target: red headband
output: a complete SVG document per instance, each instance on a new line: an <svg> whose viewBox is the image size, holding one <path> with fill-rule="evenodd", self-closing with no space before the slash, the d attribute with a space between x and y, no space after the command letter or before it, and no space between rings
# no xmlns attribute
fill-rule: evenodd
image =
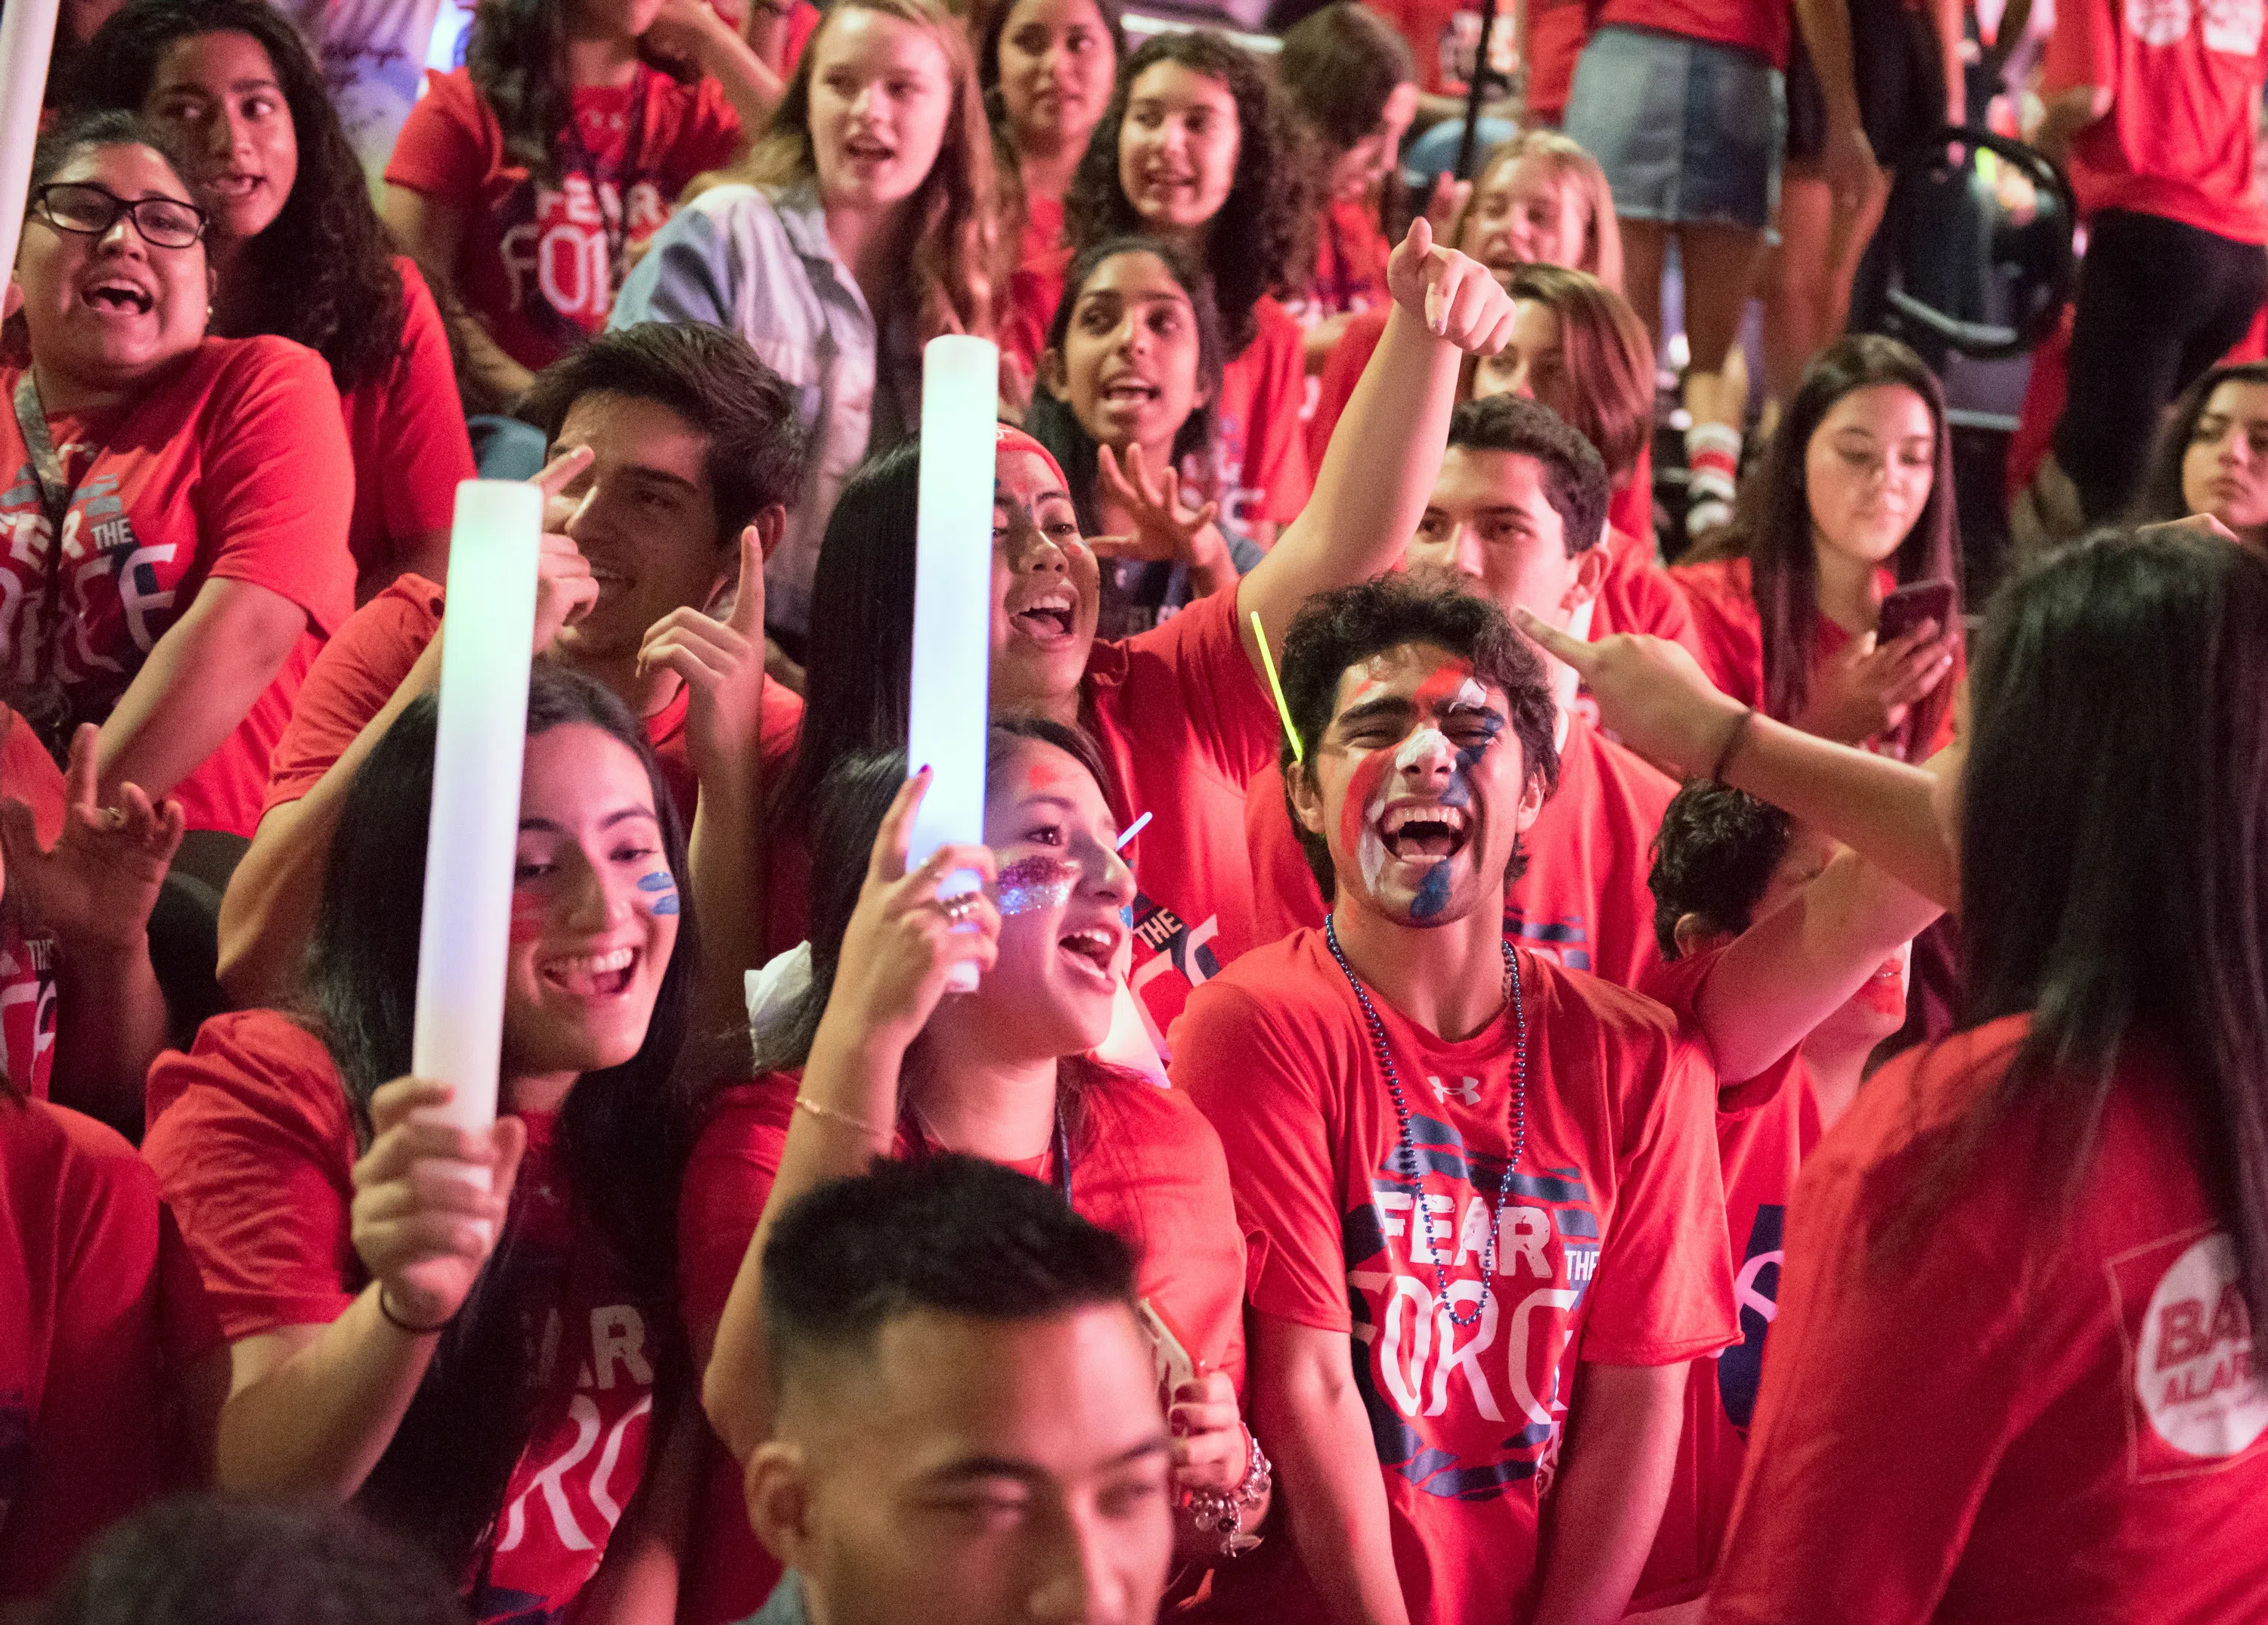
<svg viewBox="0 0 2268 1625"><path fill-rule="evenodd" d="M1012 451L1022 451L1036 455L1044 462L1067 494L1070 484L1057 461L1043 444L1022 430L1005 422L996 425L996 455Z"/></svg>

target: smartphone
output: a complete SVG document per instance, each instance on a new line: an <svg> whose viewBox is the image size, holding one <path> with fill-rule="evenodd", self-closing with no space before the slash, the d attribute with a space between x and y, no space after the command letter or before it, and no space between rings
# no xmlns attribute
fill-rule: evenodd
<svg viewBox="0 0 2268 1625"><path fill-rule="evenodd" d="M1877 646L1909 633L1926 621L1935 621L1940 635L1952 629L1955 595L1955 586L1948 580L1931 580L1909 584L1894 590L1880 605L1877 632Z"/></svg>

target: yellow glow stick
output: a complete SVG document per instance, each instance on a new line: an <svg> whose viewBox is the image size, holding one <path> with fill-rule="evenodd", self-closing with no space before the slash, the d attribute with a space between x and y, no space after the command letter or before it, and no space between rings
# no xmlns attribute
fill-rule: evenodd
<svg viewBox="0 0 2268 1625"><path fill-rule="evenodd" d="M1296 764L1304 765L1304 754L1300 740L1294 726L1280 682L1259 611L1256 609L1251 614L1251 620L1272 697Z"/></svg>

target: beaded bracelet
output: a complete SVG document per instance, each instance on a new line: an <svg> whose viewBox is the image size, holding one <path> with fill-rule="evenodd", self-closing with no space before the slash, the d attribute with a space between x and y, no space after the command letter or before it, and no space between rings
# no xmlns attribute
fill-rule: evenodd
<svg viewBox="0 0 2268 1625"><path fill-rule="evenodd" d="M1243 1531L1243 1517L1266 1499L1272 1482L1272 1466L1256 1437L1248 1428L1245 1431L1248 1447L1247 1475L1233 1491L1194 1490L1189 1492L1189 1511L1198 1533L1219 1536L1223 1556L1237 1556L1260 1544L1260 1537Z"/></svg>

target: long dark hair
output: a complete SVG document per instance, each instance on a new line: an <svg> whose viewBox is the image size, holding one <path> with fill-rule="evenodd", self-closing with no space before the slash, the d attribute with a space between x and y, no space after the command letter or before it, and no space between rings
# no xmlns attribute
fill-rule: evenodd
<svg viewBox="0 0 2268 1625"><path fill-rule="evenodd" d="M2029 1014L2029 1029L2011 1066L1929 1165L1893 1233L1911 1239L1953 1195L1999 1124L2021 1109L2038 1111L2037 1181L2062 1180L2067 1200L2086 1174L2117 1064L2132 1038L2146 1034L2171 1053L2168 1078L2194 1127L2205 1192L2235 1241L2242 1285L2255 1325L2268 1324L2268 561L2214 537L2104 532L2050 557L2007 584L1992 606L1971 678L1974 721L1962 790L1961 894L1964 1025Z"/></svg>
<svg viewBox="0 0 2268 1625"><path fill-rule="evenodd" d="M596 727L636 753L646 772L670 868L686 907L642 1048L622 1066L582 1075L559 1113L557 1143L577 1203L666 1321L673 1298L677 1185L697 1104L677 1068L694 988L696 941L683 833L642 730L618 699L591 680L541 661L531 674L527 735L576 723ZM305 1023L323 1040L336 1062L362 1144L369 1140L369 1098L381 1084L409 1073L438 705L430 695L412 702L379 742L350 787L335 837L306 961ZM415 1400L357 1499L363 1509L425 1547L450 1573L461 1575L498 1505L532 1425L523 1310L530 1292L544 1289L520 1249L515 1213L463 1310L445 1334Z"/></svg>
<svg viewBox="0 0 2268 1625"><path fill-rule="evenodd" d="M1109 239L1082 252L1072 262L1064 280L1063 295L1048 330L1047 347L1061 355L1066 343L1073 312L1086 283L1104 263L1123 254L1144 253L1158 257L1192 303L1198 341L1197 387L1208 394L1207 404L1195 408L1176 432L1171 452L1175 463L1194 454L1202 457L1211 442L1213 419L1211 401L1220 387L1223 362L1219 321L1207 277L1178 247L1158 238L1134 236ZM1082 534L1094 536L1102 529L1096 498L1098 474L1097 443L1080 423L1071 403L1043 387L1035 389L1025 428L1056 456L1066 474Z"/></svg>
<svg viewBox="0 0 2268 1625"><path fill-rule="evenodd" d="M858 751L902 750L908 735L916 562L914 547L918 493L919 440L909 438L867 458L843 485L827 523L812 583L812 625L830 629L830 635L812 639L806 670L806 706L793 763L771 805L776 816L794 818L818 834L817 821L802 817L816 802L821 784L836 764Z"/></svg>
<svg viewBox="0 0 2268 1625"><path fill-rule="evenodd" d="M1909 346L1876 335L1853 335L1839 340L1814 359L1781 420L1759 479L1742 493L1741 517L1728 545L1750 561L1752 594L1762 623L1766 711L1778 719L1799 715L1808 700L1819 608L1817 565L1805 468L1808 442L1834 405L1858 389L1881 385L1901 385L1921 397L1930 411L1934 436L1934 472L1929 498L1891 561L1900 584L1940 578L1955 583L1957 604L1962 572L1951 450L1941 389L1934 374ZM1936 736L1954 701L1954 684L1945 682L1911 707L1900 732L1908 745L1925 745Z"/></svg>
<svg viewBox="0 0 2268 1625"><path fill-rule="evenodd" d="M976 65L984 112L990 128L1001 196L1002 240L1011 247L1019 241L1027 217L1027 203L1022 186L1018 148L1000 85L999 53L1007 22L1016 8L1017 0L993 0L979 40ZM1114 69L1126 59L1127 45L1120 0L1091 0L1112 47Z"/></svg>
<svg viewBox="0 0 2268 1625"><path fill-rule="evenodd" d="M777 1030L764 1039L756 1061L759 1070L788 1070L803 1067L837 979L844 940L869 868L873 846L893 800L909 775L906 751L902 749L858 750L837 761L820 787L813 818L810 908L811 982ZM1010 757L1027 742L1051 745L1076 759L1107 798L1109 780L1100 749L1086 731L1032 713L1009 713L991 719L987 739L987 788L1005 768ZM1059 1085L1066 1103L1066 1121L1076 1128L1071 1106L1082 1085L1108 1070L1082 1054L1058 1060ZM913 1076L920 1067L919 1040L908 1051L904 1075Z"/></svg>
<svg viewBox="0 0 2268 1625"><path fill-rule="evenodd" d="M2183 466L2196 430L2215 390L2228 381L2268 387L2268 360L2214 366L2203 374L2173 403L2154 449L2149 472L2133 515L2135 523L2160 522L2183 518L2191 512L2183 490Z"/></svg>
<svg viewBox="0 0 2268 1625"><path fill-rule="evenodd" d="M273 224L244 247L243 270L261 291L254 331L289 338L321 354L342 393L368 381L389 366L401 346L406 307L394 246L372 205L364 174L327 92L320 69L290 20L261 0L131 0L103 25L79 61L71 95L77 108L142 110L165 55L178 41L202 34L235 32L254 39L268 53L292 122L299 163L291 192Z"/></svg>
<svg viewBox="0 0 2268 1625"><path fill-rule="evenodd" d="M1253 60L1218 32L1198 30L1155 35L1122 62L1112 99L1079 163L1065 198L1067 233L1078 250L1149 230L1119 184L1119 145L1132 86L1151 66L1169 62L1225 85L1236 103L1241 148L1230 194L1206 229L1204 255L1229 358L1242 355L1257 332L1254 307L1264 294L1293 295L1306 264L1313 188L1299 137L1279 98Z"/></svg>

